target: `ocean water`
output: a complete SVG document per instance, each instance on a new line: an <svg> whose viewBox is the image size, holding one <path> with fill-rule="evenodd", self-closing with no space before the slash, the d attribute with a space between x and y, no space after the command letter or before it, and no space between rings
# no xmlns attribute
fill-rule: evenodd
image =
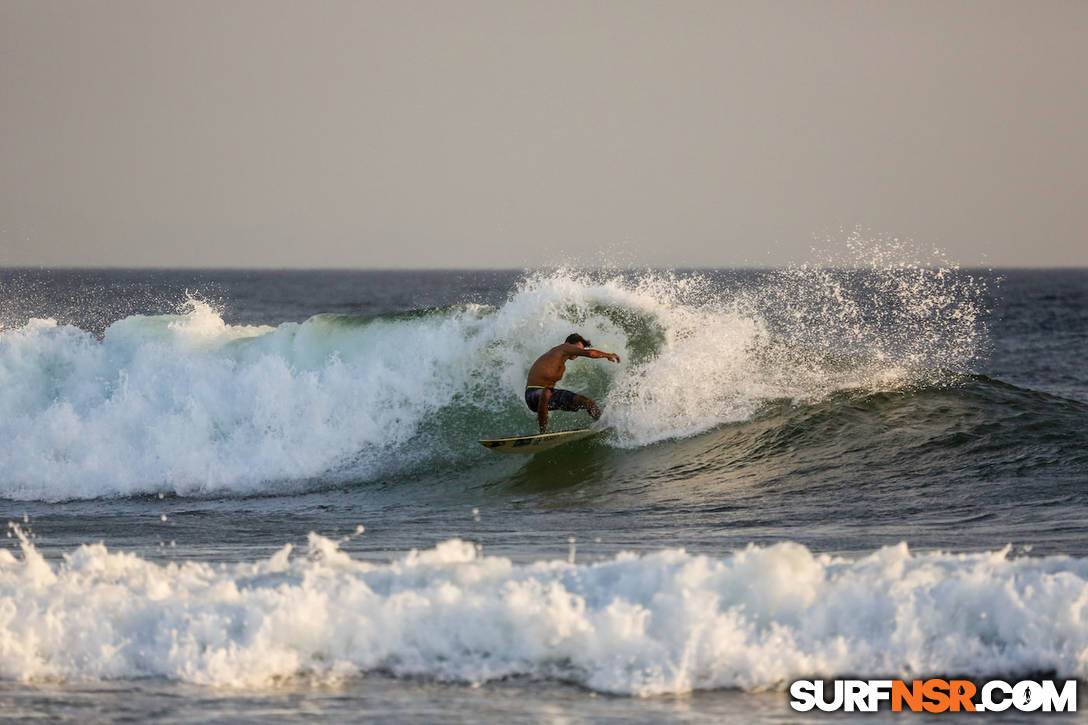
<svg viewBox="0 0 1088 725"><path fill-rule="evenodd" d="M849 676L1088 677L1088 271L971 270L873 257L850 268L823 264L764 271L242 271L0 270L0 520L9 534L0 546L0 718L58 720L528 722L795 722L785 690L795 678ZM562 384L601 402L608 434L530 457L503 456L476 445L477 438L533 433L536 421L521 400L526 370L536 356L576 330L623 361L574 360ZM585 415L557 412L551 429L584 427Z"/></svg>

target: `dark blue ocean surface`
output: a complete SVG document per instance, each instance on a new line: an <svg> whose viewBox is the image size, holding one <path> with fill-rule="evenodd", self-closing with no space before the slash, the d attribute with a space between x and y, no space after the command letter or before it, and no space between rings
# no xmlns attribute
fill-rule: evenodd
<svg viewBox="0 0 1088 725"><path fill-rule="evenodd" d="M0 510L12 536L0 557L0 700L24 713L80 719L80 712L106 712L127 698L149 711L186 692L197 709L172 711L171 718L248 718L273 702L290 721L293 697L336 719L393 716L440 721L443 702L457 701L457 719L511 719L511 697L527 720L545 719L553 702L593 719L772 718L788 713L781 687L803 675L940 673L1088 675L1088 622L1081 606L1088 583L1088 270L958 270L900 266L887 268L669 272L8 270L0 272ZM531 457L503 456L478 446L477 438L533 433L536 419L520 399L526 370L536 356L575 330L624 361L574 360L562 384L600 401L608 433ZM582 428L585 415L558 412L552 429ZM694 697L680 703L626 696ZM208 686L236 693L216 700Z"/></svg>

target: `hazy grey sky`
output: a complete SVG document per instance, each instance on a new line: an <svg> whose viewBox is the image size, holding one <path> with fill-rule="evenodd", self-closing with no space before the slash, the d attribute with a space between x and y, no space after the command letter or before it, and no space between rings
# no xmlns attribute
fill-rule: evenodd
<svg viewBox="0 0 1088 725"><path fill-rule="evenodd" d="M771 265L804 260L815 240L857 226L939 247L966 265L1088 265L1088 2L970 0L858 2L413 1L379 2L0 0L0 265L517 267L577 260L677 266Z"/></svg>

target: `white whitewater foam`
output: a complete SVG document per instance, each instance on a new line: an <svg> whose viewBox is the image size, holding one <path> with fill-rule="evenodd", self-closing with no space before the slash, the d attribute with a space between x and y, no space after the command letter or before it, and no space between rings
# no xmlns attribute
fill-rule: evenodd
<svg viewBox="0 0 1088 725"><path fill-rule="evenodd" d="M816 555L795 542L748 548L718 559L673 550L579 565L557 560L518 565L455 539L382 565L354 560L332 541L311 533L307 550L300 557L288 545L267 560L226 566L195 562L165 565L96 545L83 545L56 564L47 563L23 537L21 557L0 549L0 678L23 681L153 677L223 687L273 686L289 677L331 682L373 671L477 684L513 675L560 678L600 691L643 696L713 688L780 689L799 677L860 674L908 678L941 673L1012 677L1053 670L1058 678L1088 677L1088 559L1008 557L1008 550L975 554L912 554L903 543L855 560Z"/></svg>
<svg viewBox="0 0 1088 725"><path fill-rule="evenodd" d="M12 442L0 449L0 497L62 499L166 490L182 494L251 491L275 481L305 479L352 460L363 470L391 448L413 436L422 418L449 403L451 395L466 388L469 366L478 348L466 337L480 317L474 310L409 322L377 321L362 327L341 327L322 317L272 328L231 327L206 305L196 301L187 315L126 318L109 327L101 341L78 329L42 319L0 336L0 439Z"/></svg>
<svg viewBox="0 0 1088 725"><path fill-rule="evenodd" d="M433 423L447 409L531 432L534 418L521 401L526 371L539 354L577 329L601 349L622 355L623 364L581 359L571 362L562 385L600 398L614 445L635 446L694 434L751 417L767 400L809 401L841 389L890 389L909 378L922 353L938 352L934 364L958 362L961 349L973 350L974 340L956 326L974 330L975 310L914 280L885 285L897 310L918 295L948 312L928 335L912 334L909 324L885 350L883 334L868 327L853 305L832 306L826 299L844 299L844 283L825 273L784 273L756 292L723 291L704 278L656 274L622 277L561 271L528 277L499 309L468 305L416 316L359 321L326 315L273 327L228 326L214 308L194 299L182 315L128 317L109 326L101 341L76 328L41 319L0 333L0 456L0 498L56 500L166 491L187 495L256 492L315 479L368 478L414 463L420 450L439 456L463 456L474 432ZM814 289L821 295L812 314L793 310ZM827 362L832 352L853 354L849 364ZM782 323L766 317L775 309L787 317Z"/></svg>

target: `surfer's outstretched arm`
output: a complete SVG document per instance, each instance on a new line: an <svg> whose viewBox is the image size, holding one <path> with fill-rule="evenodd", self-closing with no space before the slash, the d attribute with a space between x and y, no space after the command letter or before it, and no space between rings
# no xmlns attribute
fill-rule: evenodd
<svg viewBox="0 0 1088 725"><path fill-rule="evenodd" d="M591 358L604 358L616 363L620 363L620 359L617 354L604 352L594 349L586 350L587 356Z"/></svg>
<svg viewBox="0 0 1088 725"><path fill-rule="evenodd" d="M595 359L603 358L617 363L621 362L619 356L613 353L609 353L590 348L583 348L578 345L565 344L565 353L573 357L587 357Z"/></svg>

